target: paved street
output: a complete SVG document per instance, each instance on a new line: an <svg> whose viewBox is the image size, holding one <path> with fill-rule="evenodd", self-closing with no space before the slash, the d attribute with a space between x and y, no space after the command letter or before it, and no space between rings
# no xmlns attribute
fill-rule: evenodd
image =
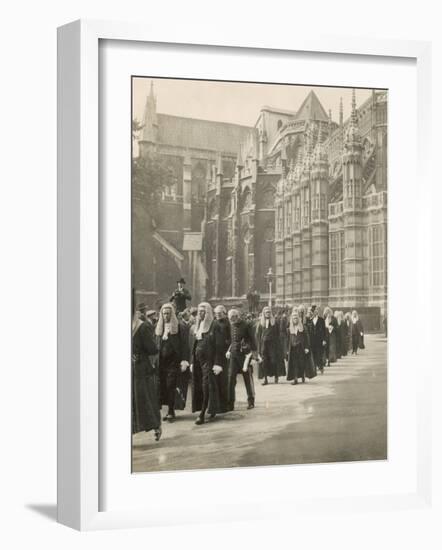
<svg viewBox="0 0 442 550"><path fill-rule="evenodd" d="M387 341L380 335L365 335L366 349L359 352L358 356L349 356L341 359L311 381L294 386L284 380L277 385L271 383L263 388L255 378L256 394L256 408L250 411L246 410L246 397L242 377L238 377L236 410L202 426L195 426L196 414L192 414L189 409L177 413L177 420L172 424L163 424L163 436L159 443L155 443L152 432L134 435L133 472L180 470L208 468L364 460L381 460L387 458Z"/></svg>

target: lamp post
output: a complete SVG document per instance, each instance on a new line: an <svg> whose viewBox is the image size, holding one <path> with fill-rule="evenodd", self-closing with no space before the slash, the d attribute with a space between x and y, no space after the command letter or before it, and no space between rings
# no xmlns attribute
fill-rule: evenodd
<svg viewBox="0 0 442 550"><path fill-rule="evenodd" d="M272 305L272 288L274 277L274 275L270 266L269 269L266 275L265 274L265 278L269 286L269 299L268 304L271 309Z"/></svg>

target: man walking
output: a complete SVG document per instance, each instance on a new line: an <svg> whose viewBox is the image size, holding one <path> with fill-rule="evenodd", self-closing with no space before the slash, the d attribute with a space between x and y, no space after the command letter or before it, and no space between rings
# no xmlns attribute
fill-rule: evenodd
<svg viewBox="0 0 442 550"><path fill-rule="evenodd" d="M188 365L189 353L188 338L188 334L181 323L179 323L173 307L171 303L167 303L162 306L158 323L155 329L155 333L158 339L159 359L159 371L160 385L161 405L167 405L168 411L164 420L173 422L175 418L175 409L184 410L189 380Z"/></svg>
<svg viewBox="0 0 442 550"><path fill-rule="evenodd" d="M243 377L247 393L248 406L247 409L252 409L255 405L255 394L253 376L253 368L250 361L246 362L246 358L250 353L255 360L257 357L257 347L253 329L250 324L240 318L239 310L235 309L231 309L228 314L230 325L231 345L225 356L229 359L228 384L228 400L229 410L234 410L236 381L237 375L241 373Z"/></svg>
<svg viewBox="0 0 442 550"><path fill-rule="evenodd" d="M324 368L324 360L326 341L326 331L324 318L319 315L319 311L315 304L311 306L311 316L308 327L311 340L311 349L315 365L323 374Z"/></svg>

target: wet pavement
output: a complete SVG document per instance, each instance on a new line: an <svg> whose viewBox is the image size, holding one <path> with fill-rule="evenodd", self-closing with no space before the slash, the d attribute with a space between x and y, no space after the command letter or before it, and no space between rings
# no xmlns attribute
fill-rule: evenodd
<svg viewBox="0 0 442 550"><path fill-rule="evenodd" d="M348 356L325 368L324 374L297 386L283 380L276 385L271 383L263 388L255 377L256 408L248 411L242 377L238 377L236 410L201 426L194 425L197 415L191 413L188 405L187 410L177 412L177 419L173 424L163 423L163 436L158 444L154 441L152 432L136 434L133 439L133 472L141 472L290 464L364 460L382 460L387 458L387 340L379 335L366 335L366 348L356 356Z"/></svg>

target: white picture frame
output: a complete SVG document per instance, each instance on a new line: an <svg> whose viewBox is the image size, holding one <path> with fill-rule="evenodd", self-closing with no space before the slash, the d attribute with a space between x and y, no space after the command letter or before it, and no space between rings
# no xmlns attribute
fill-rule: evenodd
<svg viewBox="0 0 442 550"><path fill-rule="evenodd" d="M268 43L258 31L255 38L236 36L225 37L220 29L219 35L205 36L203 30L189 38L185 29L170 36L162 30L134 24L96 21L77 21L59 28L58 36L58 522L80 530L159 525L163 521L148 507L141 509L122 508L118 510L102 511L100 500L101 467L100 408L100 280L100 259L99 110L99 44L101 40L136 42L210 46L308 52L338 55L408 58L415 60L417 67L418 96L417 159L421 193L428 198L432 194L428 159L431 109L430 80L431 45L427 42L376 40L342 36L326 37L282 36ZM336 498L333 504L334 510L344 513L355 509L368 512L381 509L415 508L429 506L431 501L431 442L430 433L431 403L425 390L430 384L427 370L416 383L417 411L417 483L415 492ZM428 244L421 253L419 277L423 290L418 299L419 307L424 308L431 285L431 260L428 251L431 241L428 219L423 209L416 210L419 239ZM303 500L304 513L331 503L318 496L310 501ZM259 518L259 504L243 510L239 518ZM185 514L181 517L172 514L163 523L200 521ZM290 497L284 496L284 502L290 502Z"/></svg>

